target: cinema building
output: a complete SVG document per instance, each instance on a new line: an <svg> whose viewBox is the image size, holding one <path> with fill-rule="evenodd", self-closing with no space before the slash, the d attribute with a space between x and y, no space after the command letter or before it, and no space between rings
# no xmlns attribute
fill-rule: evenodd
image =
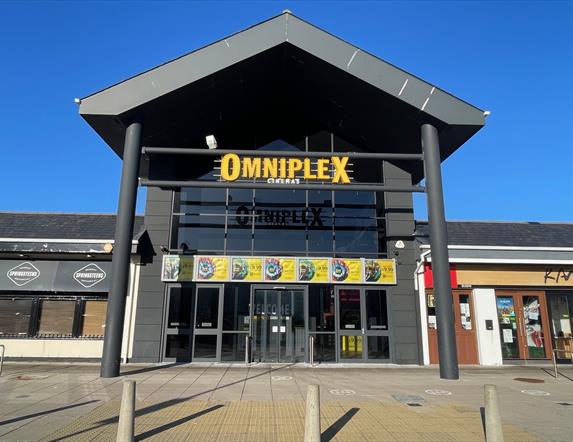
<svg viewBox="0 0 573 442"><path fill-rule="evenodd" d="M484 125L485 112L396 67L296 17L287 12L81 99L79 113L123 160L123 166L101 375L114 377L118 372L127 283L128 243L131 237L137 184L148 187L144 221L154 253L150 262L141 266L134 323L131 362L188 361L245 361L245 353L252 362L308 362L313 340L315 361L419 364L423 362L419 304L413 277L416 267L412 193L427 191L431 212L430 223L442 276L447 276L447 256L441 187L440 164ZM443 321L443 356L453 362L451 321ZM457 376L457 365L449 364L450 376ZM428 188L417 185L425 176ZM444 304L445 318L451 308Z"/></svg>

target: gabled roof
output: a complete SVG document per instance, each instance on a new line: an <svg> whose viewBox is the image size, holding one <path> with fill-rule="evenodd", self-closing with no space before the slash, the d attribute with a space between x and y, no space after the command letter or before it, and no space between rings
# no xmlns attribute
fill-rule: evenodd
<svg viewBox="0 0 573 442"><path fill-rule="evenodd" d="M23 239L31 240L35 239L42 240L67 240L71 242L78 240L113 241L115 229L116 216L109 214L50 213L34 212L0 212L0 241ZM135 216L134 239L138 239L144 231L143 216Z"/></svg>
<svg viewBox="0 0 573 442"><path fill-rule="evenodd" d="M268 20L81 99L80 113L88 122L118 154L122 154L125 125L135 114L144 118L144 145L191 147L203 146L206 134L216 133L218 141L248 144L248 140L237 135L239 131L250 131L259 146L279 137L291 142L303 131L329 129L365 151L410 152L420 151L419 126L425 122L435 124L440 130L442 159L446 158L484 125L484 111L312 25L287 12ZM411 166L420 178L421 174L420 164ZM225 148L253 148L236 144Z"/></svg>
<svg viewBox="0 0 573 442"><path fill-rule="evenodd" d="M448 221L447 225L449 245L464 246L489 246L498 247L502 246L513 247L548 247L573 248L573 223L510 222L462 221ZM429 244L429 231L427 221L416 221L416 228L415 235L422 244Z"/></svg>

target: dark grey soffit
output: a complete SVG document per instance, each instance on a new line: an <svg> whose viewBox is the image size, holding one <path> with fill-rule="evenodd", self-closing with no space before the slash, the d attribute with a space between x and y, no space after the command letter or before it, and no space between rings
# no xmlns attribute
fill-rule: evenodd
<svg viewBox="0 0 573 442"><path fill-rule="evenodd" d="M369 85L449 126L475 126L480 127L484 125L484 115L483 111L424 81L419 78L400 69L288 13L284 13L275 17L112 86L81 99L80 114L86 117L107 142L114 137L102 131L113 131L118 129L97 123L102 116L119 116L190 84L285 43L295 46L325 62L350 74ZM117 151L122 149L112 145Z"/></svg>
<svg viewBox="0 0 573 442"><path fill-rule="evenodd" d="M532 261L543 261L549 263L559 263L563 261L568 261L573 262L573 251L551 250L507 250L459 249L449 249L449 258L451 262L462 261L486 261L490 260L494 262L505 261L514 263ZM431 254L426 259L431 262Z"/></svg>

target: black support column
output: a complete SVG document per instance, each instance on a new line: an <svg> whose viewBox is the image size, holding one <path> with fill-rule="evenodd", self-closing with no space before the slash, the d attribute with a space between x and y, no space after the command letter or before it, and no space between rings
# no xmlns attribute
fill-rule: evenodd
<svg viewBox="0 0 573 442"><path fill-rule="evenodd" d="M430 235L432 266L434 281L434 290L436 306L438 345L440 372L440 377L444 379L459 379L459 369L458 365L453 307L450 280L447 231L445 216L443 195L438 131L433 125L425 124L421 128L422 147L424 156L424 162Z"/></svg>
<svg viewBox="0 0 573 442"><path fill-rule="evenodd" d="M111 287L108 299L105 333L100 375L105 379L120 376L121 349L123 336L124 320L129 279L131 251L138 182L139 167L141 152L141 138L142 126L139 121L134 121L126 128L121 181L112 260L112 276Z"/></svg>

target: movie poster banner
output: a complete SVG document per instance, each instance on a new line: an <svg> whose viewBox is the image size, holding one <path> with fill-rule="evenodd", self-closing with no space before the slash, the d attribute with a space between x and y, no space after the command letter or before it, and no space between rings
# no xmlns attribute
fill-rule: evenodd
<svg viewBox="0 0 573 442"><path fill-rule="evenodd" d="M363 270L364 271L363 282L367 284L396 284L396 276L395 261L392 259L364 259Z"/></svg>
<svg viewBox="0 0 573 442"><path fill-rule="evenodd" d="M331 273L331 281L334 283L339 283L358 284L362 282L362 259L332 258L330 267Z"/></svg>
<svg viewBox="0 0 573 442"><path fill-rule="evenodd" d="M281 282L297 282L296 267L296 258L276 257L264 257L263 271L264 281Z"/></svg>
<svg viewBox="0 0 573 442"><path fill-rule="evenodd" d="M298 281L301 282L322 283L326 283L330 282L329 267L329 258L297 258L297 267Z"/></svg>
<svg viewBox="0 0 573 442"><path fill-rule="evenodd" d="M231 280L234 281L257 282L263 281L263 257L231 257Z"/></svg>
<svg viewBox="0 0 573 442"><path fill-rule="evenodd" d="M228 257L222 256L196 256L195 261L195 266L196 270L195 275L196 281L212 281L223 282L229 280L229 262Z"/></svg>

